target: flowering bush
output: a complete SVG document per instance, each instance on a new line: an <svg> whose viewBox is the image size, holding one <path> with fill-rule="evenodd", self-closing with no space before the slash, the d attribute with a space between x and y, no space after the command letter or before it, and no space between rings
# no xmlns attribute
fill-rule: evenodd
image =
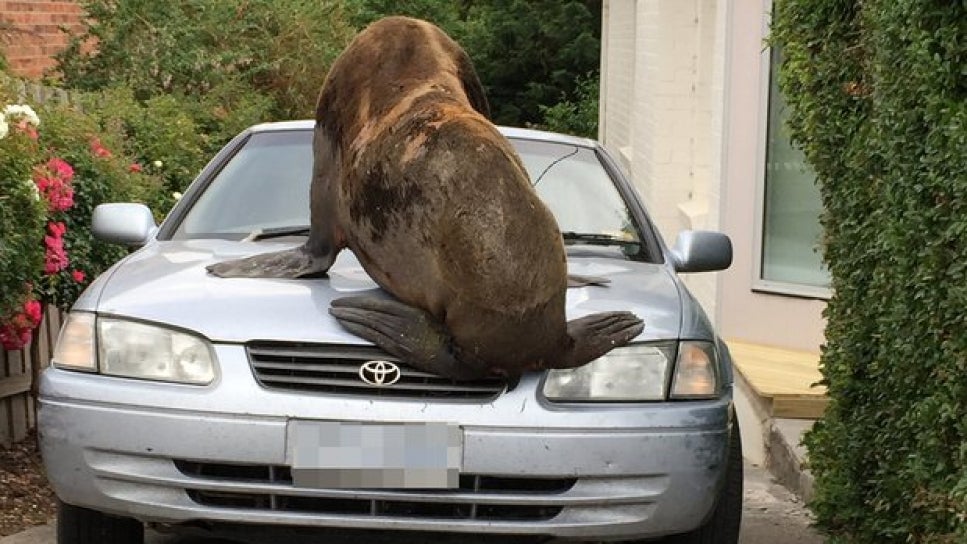
<svg viewBox="0 0 967 544"><path fill-rule="evenodd" d="M68 308L90 281L126 254L124 248L93 239L90 220L94 207L105 202L143 202L153 206L160 217L166 210L155 207L162 201L159 195L162 189L161 179L153 173L130 168L138 162L125 152L127 142L119 127L100 123L98 116L60 105L49 105L40 109L44 122L41 138L47 149L58 157L47 161L41 170L49 176L45 179L69 179L73 191L71 205L66 208L52 207L48 209L50 225L44 238L45 262L42 274L34 289L44 302ZM66 259L58 258L65 253Z"/></svg>
<svg viewBox="0 0 967 544"><path fill-rule="evenodd" d="M67 106L53 105L40 109L40 115L29 106L11 103L0 111L0 346L7 350L22 349L40 322L44 303L69 307L89 281L124 255L124 249L93 240L90 230L90 217L95 206L103 202L122 201L160 202L161 179L144 171L125 153L121 131L100 125L95 118ZM9 99L0 90L0 104Z"/></svg>
<svg viewBox="0 0 967 544"><path fill-rule="evenodd" d="M39 322L39 304L31 292L37 273L44 265L44 249L42 244L46 206L33 178L35 165L40 161L42 150L37 140L37 129L40 121L32 109L21 105L9 105L0 112L0 343L4 349L17 349L29 340L31 331Z"/></svg>

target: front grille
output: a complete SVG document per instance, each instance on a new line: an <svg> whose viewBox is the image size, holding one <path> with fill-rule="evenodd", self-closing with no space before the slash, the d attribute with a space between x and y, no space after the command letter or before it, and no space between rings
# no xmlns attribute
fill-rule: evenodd
<svg viewBox="0 0 967 544"><path fill-rule="evenodd" d="M245 484L246 491L225 490L224 486L210 485L211 489L204 489L203 483L187 491L191 500L203 506L224 508L340 515L360 515L387 518L409 518L455 520L512 521L541 521L550 519L559 514L564 507L551 504L540 504L542 498L552 498L567 492L575 485L577 478L516 478L465 474L460 476L458 490L381 490L368 492L375 498L366 498L367 490L318 490L318 494L334 493L341 496L316 496L293 493L290 467L280 466L215 464L175 460L175 466L186 476L216 483L230 482ZM526 503L507 501L505 497L527 497ZM265 492L255 492L261 483Z"/></svg>
<svg viewBox="0 0 967 544"><path fill-rule="evenodd" d="M419 371L376 348L293 343L254 343L247 345L248 356L256 378L263 387L269 388L378 397L463 400L477 401L494 399L508 388L506 380L496 377L470 381L456 381L433 374ZM400 380L391 385L373 386L363 381L359 375L360 366L370 360L390 361L399 366L401 373Z"/></svg>

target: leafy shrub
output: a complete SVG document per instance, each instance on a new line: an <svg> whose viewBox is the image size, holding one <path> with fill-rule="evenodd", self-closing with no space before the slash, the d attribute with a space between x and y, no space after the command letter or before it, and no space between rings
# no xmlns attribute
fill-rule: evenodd
<svg viewBox="0 0 967 544"><path fill-rule="evenodd" d="M347 10L354 25L361 27L382 16L399 14L427 19L441 27L467 51L486 90L495 123L517 126L540 124L544 121L543 109L559 102L579 104L584 100L579 89L579 83L585 74L598 74L600 55L601 1L596 0L463 0L456 2L446 0L346 0Z"/></svg>
<svg viewBox="0 0 967 544"><path fill-rule="evenodd" d="M342 2L334 0L251 0L244 2L212 2L208 0L181 0L177 2L158 2L154 0L86 0L81 3L91 21L87 32L73 38L69 47L57 56L59 71L67 87L88 90L123 87L132 89L136 98L143 101L162 94L184 97L189 103L212 95L220 100L224 115L230 115L237 105L251 102L251 94L264 94L272 103L271 113L275 118L311 117L319 90L331 63L354 33L343 15ZM92 41L97 43L96 49L86 46Z"/></svg>
<svg viewBox="0 0 967 544"><path fill-rule="evenodd" d="M65 210L50 212L47 219L52 223L61 223L66 230L63 236L65 250L69 265L55 273L45 273L37 283L37 290L43 300L61 307L69 307L87 284L126 253L123 248L94 239L91 233L91 218L94 208L99 204L107 202L133 202L154 203L161 202L161 180L148 172L131 167L138 163L125 152L124 134L117 130L108 130L99 123L97 118L73 107L53 104L41 107L40 114L44 120L41 139L48 150L65 161L73 170L72 183L74 194L73 205Z"/></svg>
<svg viewBox="0 0 967 544"><path fill-rule="evenodd" d="M964 69L967 64L967 6L962 2L906 0L784 0L776 3L772 41L782 47L786 59L780 70L780 85L789 103L791 132L817 173L824 205L824 257L831 271L833 295L825 312L828 322L821 366L831 401L826 413L806 439L818 489L812 506L822 527L842 542L967 542L967 268L967 88Z"/></svg>
<svg viewBox="0 0 967 544"><path fill-rule="evenodd" d="M32 330L39 322L42 303L68 307L90 281L125 254L124 249L93 240L90 230L91 213L97 204L115 201L160 202L161 179L134 167L131 157L124 153L124 133L101 126L96 118L69 106L52 104L35 109L18 104L3 104L12 101L13 92L0 92L0 204L0 343L4 349L19 349L30 340Z"/></svg>
<svg viewBox="0 0 967 544"><path fill-rule="evenodd" d="M579 80L576 91L576 99L572 101L566 98L552 106L540 106L541 111L544 117L542 128L553 131L591 138L598 138L599 102L599 90L600 82L597 76L589 75Z"/></svg>
<svg viewBox="0 0 967 544"><path fill-rule="evenodd" d="M161 186L150 195L141 195L160 221L175 201L174 195L183 191L214 152L217 144L213 140L220 141L231 136L219 133L207 134L200 129L197 120L204 116L190 109L200 107L170 95L153 97L143 102L136 100L132 91L124 87L83 94L77 101L98 128L114 132L121 136L116 143L119 149L132 158L130 170L155 176L161 179Z"/></svg>
<svg viewBox="0 0 967 544"><path fill-rule="evenodd" d="M8 114L7 106L13 105L12 92L0 90L0 343L5 348L16 348L29 338L29 333L37 323L36 313L27 309L37 307L32 291L35 275L44 265L43 237L46 208L34 180L34 169L43 155L40 145L33 136L36 126L22 114Z"/></svg>

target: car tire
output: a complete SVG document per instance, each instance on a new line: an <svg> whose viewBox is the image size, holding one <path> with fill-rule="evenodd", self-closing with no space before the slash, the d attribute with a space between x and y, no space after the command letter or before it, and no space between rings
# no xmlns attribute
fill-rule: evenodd
<svg viewBox="0 0 967 544"><path fill-rule="evenodd" d="M715 507L711 515L702 526L692 532L674 536L662 541L662 544L737 544L741 525L744 477L742 447L738 421L734 420L730 434L727 464L724 484L717 499Z"/></svg>
<svg viewBox="0 0 967 544"><path fill-rule="evenodd" d="M58 500L57 531L57 544L144 544L144 531L143 524L135 519L111 516L100 512L67 504Z"/></svg>

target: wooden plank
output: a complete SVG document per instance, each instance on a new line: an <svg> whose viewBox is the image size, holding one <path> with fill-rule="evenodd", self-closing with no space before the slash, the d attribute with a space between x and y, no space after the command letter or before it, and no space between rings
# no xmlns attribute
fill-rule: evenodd
<svg viewBox="0 0 967 544"><path fill-rule="evenodd" d="M9 445L13 440L13 427L10 411L11 402L10 397L0 396L0 445ZM8 353L4 350L0 349L0 380L5 381L8 379L7 366Z"/></svg>
<svg viewBox="0 0 967 544"><path fill-rule="evenodd" d="M8 398L8 406L10 437L15 443L26 437L28 426L27 406L29 401L28 396L24 394L19 394ZM27 370L28 356L26 351L7 352L7 372L10 380L16 379L27 380L28 390L30 385L31 375Z"/></svg>
<svg viewBox="0 0 967 544"><path fill-rule="evenodd" d="M770 417L814 419L820 416L828 403L825 387L817 384L822 378L819 368L819 354L742 342L733 340L728 343L735 367L767 410Z"/></svg>
<svg viewBox="0 0 967 544"><path fill-rule="evenodd" d="M728 342L735 365L744 375L758 394L771 397L777 395L825 395L825 386L816 385L822 378L818 367L819 355L807 352L803 352L733 341Z"/></svg>
<svg viewBox="0 0 967 544"><path fill-rule="evenodd" d="M778 418L805 419L818 419L823 413L828 403L828 398L815 396L811 397L783 396L772 397L771 412L772 416Z"/></svg>
<svg viewBox="0 0 967 544"><path fill-rule="evenodd" d="M27 393L30 389L32 380L30 375L24 374L4 378L0 378L0 399L4 399Z"/></svg>

